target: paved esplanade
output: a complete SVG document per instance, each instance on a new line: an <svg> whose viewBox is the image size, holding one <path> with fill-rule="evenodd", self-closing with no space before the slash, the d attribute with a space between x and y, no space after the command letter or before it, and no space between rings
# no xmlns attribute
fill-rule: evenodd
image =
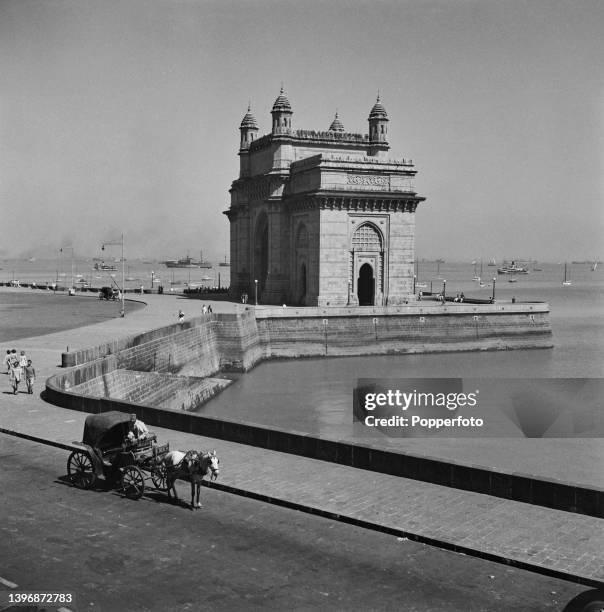
<svg viewBox="0 0 604 612"><path fill-rule="evenodd" d="M241 493L285 502L303 509L314 509L328 516L340 516L344 519L436 540L446 546L455 546L595 581L604 582L604 523L599 519L377 473L155 427L159 442L169 442L174 449L217 448L221 461L221 483ZM23 340L13 343L34 357L38 377L35 395L9 394L9 378L4 376L0 428L64 445L81 439L85 414L48 405L38 395L45 378L58 371L61 353L69 345L71 349L93 346L113 337L125 336L175 322L179 307L189 316L199 315L202 302L182 300L175 296L145 296L148 307L122 319L118 318L88 327ZM231 311L241 305L212 302L214 312Z"/></svg>

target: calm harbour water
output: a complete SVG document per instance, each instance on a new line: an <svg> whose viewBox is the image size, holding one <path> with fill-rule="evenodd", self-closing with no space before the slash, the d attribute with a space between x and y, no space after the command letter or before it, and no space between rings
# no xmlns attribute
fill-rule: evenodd
<svg viewBox="0 0 604 612"><path fill-rule="evenodd" d="M352 394L358 378L455 377L488 378L545 378L602 377L604 373L604 273L599 269L593 272L587 264L572 266L572 286L562 287L563 266L556 264L542 264L543 271L520 276L516 283L508 283L505 275L496 276L496 296L498 300L547 301L550 305L555 348L551 349L385 356L304 359L265 362L243 376L201 409L201 413L315 434L334 439L358 438L360 432L352 430ZM468 264L440 264L440 274L447 279L447 294L464 292L466 296L489 297L493 287L479 288L472 280L472 267ZM420 269L420 278L436 277L435 264L425 264ZM442 279L435 279L432 284L435 291L442 287Z"/></svg>

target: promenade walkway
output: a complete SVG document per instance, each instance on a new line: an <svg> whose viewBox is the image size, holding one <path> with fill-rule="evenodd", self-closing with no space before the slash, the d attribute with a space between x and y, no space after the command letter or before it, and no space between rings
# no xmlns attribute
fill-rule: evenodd
<svg viewBox="0 0 604 612"><path fill-rule="evenodd" d="M604 522L597 518L555 510L324 462L155 427L159 442L169 442L172 448L217 448L221 461L221 477L217 486L235 493L344 521L458 551L593 585L604 585ZM27 351L34 358L39 378L36 395L10 394L8 377L0 374L0 430L49 444L70 447L72 441L81 439L85 414L49 405L40 398L39 392L45 378L58 371L61 351L95 345L113 337L124 336L174 322L180 307L191 317L200 313L201 302L181 300L175 296L144 296L149 306L129 316L82 328L15 342L16 347ZM234 304L211 302L215 313L241 307ZM205 504L211 503L212 493L205 491Z"/></svg>

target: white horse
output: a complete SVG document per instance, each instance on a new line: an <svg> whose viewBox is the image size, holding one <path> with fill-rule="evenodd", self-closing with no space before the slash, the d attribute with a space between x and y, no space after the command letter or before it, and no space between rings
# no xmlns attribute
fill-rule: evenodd
<svg viewBox="0 0 604 612"><path fill-rule="evenodd" d="M190 450L186 452L178 451L172 451L166 454L163 460L163 464L166 470L166 479L168 491L168 498L171 499L171 491L174 491L174 498L178 500L175 485L176 479L187 479L191 484L191 508L202 508L199 501L202 479L211 471L211 480L217 479L219 472L219 461L215 450L208 452Z"/></svg>

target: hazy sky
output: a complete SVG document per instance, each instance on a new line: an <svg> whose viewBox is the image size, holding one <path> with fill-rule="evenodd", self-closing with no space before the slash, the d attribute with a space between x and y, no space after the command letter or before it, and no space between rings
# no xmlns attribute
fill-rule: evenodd
<svg viewBox="0 0 604 612"><path fill-rule="evenodd" d="M405 1L117 0L0 0L0 257L24 255L52 256L61 245L73 244L78 254L97 255L100 243L126 234L126 256L177 257L188 253L222 259L228 250L228 189L238 173L239 124L250 100L262 134L270 131L270 110L282 81L293 109L293 128L327 130L336 108L347 131L367 133L367 117L379 89L390 118L389 135L392 156L414 159L419 193L428 199L417 210L418 256L457 259L524 257L552 260L604 257L604 1L427 0Z"/></svg>

